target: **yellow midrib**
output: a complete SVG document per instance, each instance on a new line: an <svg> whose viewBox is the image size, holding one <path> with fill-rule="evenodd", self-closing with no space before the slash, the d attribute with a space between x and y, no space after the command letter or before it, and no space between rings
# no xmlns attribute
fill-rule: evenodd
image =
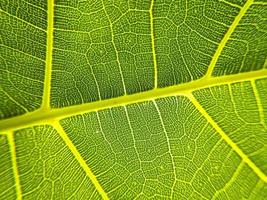
<svg viewBox="0 0 267 200"><path fill-rule="evenodd" d="M231 35L234 31L237 26L242 18L245 14L249 8L253 3L253 0L247 0L243 7L241 9L239 13L235 18L233 22L224 36L219 45L208 67L208 70L205 76L207 79L211 77L212 75L213 70L220 56L222 51L226 45L227 41L230 39Z"/></svg>
<svg viewBox="0 0 267 200"><path fill-rule="evenodd" d="M168 87L164 88L159 88L140 93L133 94L110 99L87 103L80 105L76 105L62 108L52 109L46 110L40 109L36 111L12 118L6 119L0 121L0 129L2 132L6 131L19 129L34 125L41 124L45 124L47 120L55 119L59 120L71 116L89 112L101 110L108 108L121 106L148 101L154 99L172 96L180 95L207 87L238 82L245 81L249 81L254 80L260 78L267 78L267 70L261 70L257 71L219 77L214 77L207 80L205 79L201 79L187 83L182 84Z"/></svg>
<svg viewBox="0 0 267 200"><path fill-rule="evenodd" d="M70 116L98 110L141 102L153 99L175 95L187 95L194 90L200 89L206 87L249 80L253 80L256 78L267 77L267 71L260 71L241 74L208 79L211 75L217 61L222 51L234 30L242 17L252 3L252 0L248 0L230 27L215 53L209 67L206 75L204 78L188 83L161 89L157 89L137 94L124 96L112 99L89 103L81 105L57 109L50 109L51 78L52 72L52 59L54 15L54 0L48 0L48 20L46 62L44 89L43 101L41 109L28 114L0 121L0 131L5 130L9 131L37 124L50 124L51 120L56 120L52 125L58 132L95 186L104 199L108 199L107 195L86 163L81 156L76 148L70 140L59 123L58 120ZM252 169L258 176L266 182L266 177L262 171L243 153L208 115L204 109L203 114L219 133L222 137L242 158ZM153 14L152 12L154 0L152 0L150 11L152 48L154 68L155 68L155 88L157 88L157 65L155 49L153 26ZM16 186L18 197L21 197L21 192L15 158L13 165L16 182ZM9 141L13 141L13 154L11 148L12 157L15 157L15 151L13 134L9 134Z"/></svg>
<svg viewBox="0 0 267 200"><path fill-rule="evenodd" d="M212 126L220 135L225 142L239 155L242 159L254 172L257 176L265 182L267 182L267 176L262 172L260 168L257 167L243 151L238 147L236 143L234 143L231 139L219 126L206 111L195 98L191 93L186 94L186 95L198 110L206 119Z"/></svg>

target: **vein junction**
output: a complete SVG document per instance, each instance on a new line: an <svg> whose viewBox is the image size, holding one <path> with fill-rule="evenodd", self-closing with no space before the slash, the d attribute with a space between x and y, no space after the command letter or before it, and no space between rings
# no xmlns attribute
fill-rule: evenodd
<svg viewBox="0 0 267 200"><path fill-rule="evenodd" d="M0 121L0 130L8 133L11 150L17 194L19 200L21 197L21 191L16 163L13 131L19 129L35 125L50 124L55 128L80 164L104 199L108 199L107 195L86 163L64 131L59 122L61 119L75 115L95 111L142 102L170 96L181 95L187 96L199 111L216 130L225 141L257 175L261 179L265 182L267 182L267 177L249 158L223 131L209 115L194 97L191 92L204 88L219 85L247 81L253 81L260 78L267 78L267 70L258 71L220 77L210 77L217 61L223 49L240 20L252 3L252 0L248 0L226 34L219 46L210 64L206 77L195 81L165 88L157 88L157 63L155 49L153 25L153 8L154 0L152 0L150 11L150 22L153 60L155 71L155 80L154 85L155 89L153 90L131 95L122 96L117 98L88 103L81 105L72 106L63 108L51 109L50 106L50 88L52 64L53 32L53 14L49 15L48 22L47 58L46 63L46 73L44 95L43 97L44 101L41 109L24 115ZM53 13L53 1L49 1L49 10Z"/></svg>
<svg viewBox="0 0 267 200"><path fill-rule="evenodd" d="M116 98L87 103L80 105L71 106L67 107L44 110L42 108L33 112L28 113L24 115L2 120L0 122L0 129L2 132L11 130L15 130L35 125L46 124L48 120L55 119L60 120L72 116L81 114L105 109L133 104L160 98L169 97L167 96L186 95L194 91L204 88L220 85L246 81L252 81L258 79L267 77L267 70L261 70L257 71L226 76L218 77L213 77L207 80L205 78L194 81L187 83L164 88L160 88L140 93L129 95L123 96Z"/></svg>

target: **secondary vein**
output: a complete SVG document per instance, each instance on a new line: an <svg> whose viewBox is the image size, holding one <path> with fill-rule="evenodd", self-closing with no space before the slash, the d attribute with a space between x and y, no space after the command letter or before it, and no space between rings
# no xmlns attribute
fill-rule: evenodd
<svg viewBox="0 0 267 200"><path fill-rule="evenodd" d="M17 200L21 200L22 198L22 193L21 189L19 176L16 157L16 152L14 138L14 132L9 132L7 136L8 136L8 139L10 148L12 164L13 172L15 180L15 184L17 197Z"/></svg>
<svg viewBox="0 0 267 200"><path fill-rule="evenodd" d="M267 182L267 176L262 172L260 168L254 164L246 154L239 148L235 142L231 140L231 139L219 126L206 111L191 93L188 93L186 96L188 97L197 109L206 119L220 135L225 142L235 151L250 168L254 171L257 176L265 182Z"/></svg>
<svg viewBox="0 0 267 200"><path fill-rule="evenodd" d="M155 44L154 27L154 21L153 12L154 4L154 0L152 0L151 3L149 12L150 16L150 27L151 35L152 51L153 57L154 73L154 88L155 90L158 86L157 84L158 82L158 72L157 61L155 48Z"/></svg>
<svg viewBox="0 0 267 200"><path fill-rule="evenodd" d="M81 155L67 135L64 130L60 123L57 121L55 121L50 124L56 129L56 130L61 137L69 148L76 159L92 182L97 190L104 200L108 200L109 199L106 193L98 181L96 177L93 173L89 167L86 162Z"/></svg>
<svg viewBox="0 0 267 200"><path fill-rule="evenodd" d="M222 52L222 51L226 45L226 44L230 38L235 29L238 25L240 21L245 14L249 8L253 3L253 0L247 0L247 1L241 9L239 13L236 17L226 33L220 43L210 63L208 67L208 70L205 76L207 79L211 77L215 66Z"/></svg>
<svg viewBox="0 0 267 200"><path fill-rule="evenodd" d="M256 85L255 81L256 80L252 81L251 86L252 84L253 93L254 91L255 98L259 112L260 120L260 122L267 131L267 126L265 124L264 110L263 106L263 102L261 100L259 92Z"/></svg>
<svg viewBox="0 0 267 200"><path fill-rule="evenodd" d="M52 64L53 44L53 39L54 19L54 0L49 0L48 3L48 21L47 36L47 40L46 59L44 87L43 100L41 109L46 110L50 109L50 102L51 84L52 68Z"/></svg>

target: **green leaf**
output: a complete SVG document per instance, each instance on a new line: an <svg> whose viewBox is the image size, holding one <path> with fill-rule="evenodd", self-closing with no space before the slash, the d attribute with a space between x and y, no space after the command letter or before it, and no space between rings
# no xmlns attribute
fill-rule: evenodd
<svg viewBox="0 0 267 200"><path fill-rule="evenodd" d="M171 199L249 199L256 200L265 199L267 195L267 34L267 4L265 0L99 0L39 0L0 0L0 96L0 199Z"/></svg>

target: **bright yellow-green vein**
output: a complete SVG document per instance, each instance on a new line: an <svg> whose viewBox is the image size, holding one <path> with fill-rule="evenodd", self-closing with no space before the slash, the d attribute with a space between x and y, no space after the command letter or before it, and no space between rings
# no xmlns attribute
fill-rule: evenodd
<svg viewBox="0 0 267 200"><path fill-rule="evenodd" d="M154 27L154 21L153 12L154 4L154 0L152 0L151 3L149 12L150 14L150 25L151 37L152 51L153 57L154 73L154 86L155 90L157 88L158 78L158 74L157 61L155 48L155 44Z"/></svg>
<svg viewBox="0 0 267 200"><path fill-rule="evenodd" d="M44 92L43 96L42 109L46 110L50 108L50 96L51 84L52 68L52 64L53 44L53 37L54 17L54 0L48 0L48 23L47 34L47 38L46 61L45 76L44 85Z"/></svg>
<svg viewBox="0 0 267 200"><path fill-rule="evenodd" d="M262 172L260 168L254 164L246 154L238 147L236 143L234 143L231 139L219 126L205 110L195 98L191 93L186 94L186 95L191 101L194 105L199 111L213 127L220 135L225 142L239 155L242 159L255 173L260 179L267 183L267 176Z"/></svg>
<svg viewBox="0 0 267 200"><path fill-rule="evenodd" d="M152 90L140 93L104 100L66 107L48 110L39 110L19 116L7 119L1 120L0 123L0 131L6 131L23 128L34 125L45 124L47 120L56 119L62 119L71 116L99 110L132 104L151 100L171 96L182 95L186 93L191 92L203 88L219 85L232 83L246 81L250 81L261 78L267 78L267 70L260 70L256 71L238 74L219 77L214 77L210 79L201 79L187 83L182 84L168 87L164 88L159 88Z"/></svg>
<svg viewBox="0 0 267 200"><path fill-rule="evenodd" d="M19 175L18 170L16 156L16 152L14 138L14 133L10 131L7 136L8 136L8 140L10 148L12 163L13 173L15 181L16 192L17 196L17 200L21 200L22 198L22 193L21 188Z"/></svg>
<svg viewBox="0 0 267 200"><path fill-rule="evenodd" d="M241 19L245 14L249 8L253 3L253 0L247 0L247 1L241 9L239 13L236 17L235 19L229 28L227 32L224 36L219 45L208 67L208 70L205 76L207 78L211 77L212 75L213 70L220 56L222 51L226 45L227 42L230 38L235 29L238 25Z"/></svg>
<svg viewBox="0 0 267 200"><path fill-rule="evenodd" d="M86 173L89 178L90 178L96 189L102 197L104 200L108 200L109 199L106 192L104 191L102 187L99 183L96 177L93 173L89 167L86 162L80 154L72 142L67 135L62 127L58 121L54 121L50 124L57 130L58 133L64 141L71 151L80 165Z"/></svg>

